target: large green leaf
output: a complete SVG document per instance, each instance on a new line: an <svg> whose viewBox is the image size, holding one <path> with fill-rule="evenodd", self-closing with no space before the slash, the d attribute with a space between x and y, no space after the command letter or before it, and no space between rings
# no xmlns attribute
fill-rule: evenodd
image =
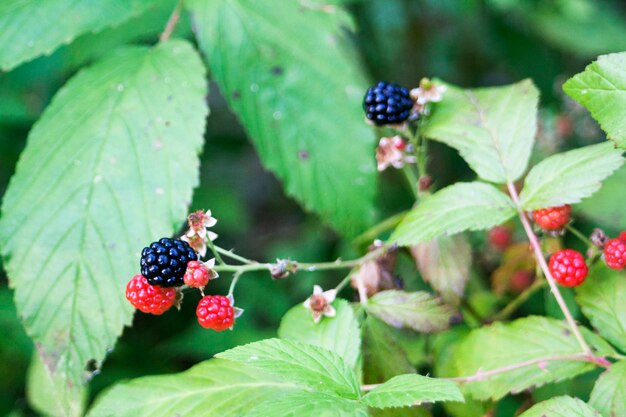
<svg viewBox="0 0 626 417"><path fill-rule="evenodd" d="M361 342L359 325L352 308L346 300L338 299L332 304L336 311L336 316L325 318L318 323L314 322L310 310L305 308L300 304L288 311L281 321L278 334L281 339L293 340L321 347L332 351L338 354L348 366L355 368L360 354Z"/></svg>
<svg viewBox="0 0 626 417"><path fill-rule="evenodd" d="M520 201L523 208L527 210L577 203L600 189L602 181L609 176L624 163L624 159L621 155L623 151L617 150L609 143L601 143L550 156L532 168L524 183L524 188L520 194Z"/></svg>
<svg viewBox="0 0 626 417"><path fill-rule="evenodd" d="M565 92L588 109L607 134L608 138L614 141L621 149L626 149L626 52L618 53L600 56L597 60L587 66L585 70L568 80L563 87Z"/></svg>
<svg viewBox="0 0 626 417"><path fill-rule="evenodd" d="M452 236L442 236L427 242L421 243L411 249L421 276L427 282L440 294L444 300L452 304L457 305L464 292L465 286L470 276L472 257L472 249L466 237L459 234Z"/></svg>
<svg viewBox="0 0 626 417"><path fill-rule="evenodd" d="M340 9L330 13L306 7L296 1L250 0L189 0L186 4L191 13L198 39L212 73L232 109L236 112L257 148L263 163L283 181L287 192L345 234L351 235L362 230L373 220L373 199L375 191L374 136L364 122L361 101L366 86L356 58L346 44L344 29L350 25L348 15Z"/></svg>
<svg viewBox="0 0 626 417"><path fill-rule="evenodd" d="M278 339L268 339L261 341L237 347L217 355L217 357L242 363L249 367L254 367L300 384L305 385L316 391L338 395L350 399L358 399L360 395L359 386L354 373L341 358L335 353L319 347L298 342Z"/></svg>
<svg viewBox="0 0 626 417"><path fill-rule="evenodd" d="M412 292L407 292L399 290L386 290L378 293L368 300L366 307L367 312L373 315L391 325L398 328L409 328L421 332L434 332L443 330L449 327L451 319L455 313L454 308L442 303L440 299L424 291Z"/></svg>
<svg viewBox="0 0 626 417"><path fill-rule="evenodd" d="M592 268L585 283L576 288L576 300L580 305L583 312L589 319L598 332L610 342L624 352L626 352L626 302L626 272L615 271L600 263Z"/></svg>
<svg viewBox="0 0 626 417"><path fill-rule="evenodd" d="M581 400L567 396L553 398L535 405L520 415L520 417L599 417L599 413Z"/></svg>
<svg viewBox="0 0 626 417"><path fill-rule="evenodd" d="M408 213L389 239L389 241L405 246L421 243L443 235L450 235L467 230L483 230L503 223L515 214L515 209L512 201L504 194L491 185L477 182L458 183L448 187L434 194L418 204L416 208Z"/></svg>
<svg viewBox="0 0 626 417"><path fill-rule="evenodd" d="M608 233L617 233L622 230L626 230L626 212L623 206L623 201L619 198L614 197L622 194L624 189L624 184L626 184L626 165L624 165L602 183L602 187L592 198L583 200L583 202L575 207L576 210L590 220L594 224L602 228Z"/></svg>
<svg viewBox="0 0 626 417"><path fill-rule="evenodd" d="M31 0L13 0L0 2L0 69L6 71L22 63L43 54L48 54L63 44L69 43L80 34L99 31L109 26L117 25L148 10L153 2L146 0L110 0L97 5L88 0L49 0L45 1Z"/></svg>
<svg viewBox="0 0 626 417"><path fill-rule="evenodd" d="M443 97L442 101L434 106L432 114L426 119L424 126L424 134L428 137L444 143L457 149L461 155L481 178L491 182L502 183L518 179L525 172L535 136L538 99L538 91L529 79L507 86L464 90L450 85Z"/></svg>
<svg viewBox="0 0 626 417"><path fill-rule="evenodd" d="M42 415L52 417L74 417L83 416L85 404L87 397L87 391L85 386L79 385L70 391L71 396L65 394L65 382L58 373L53 376L41 360L38 354L34 353L28 370L26 390L27 398L30 406Z"/></svg>
<svg viewBox="0 0 626 417"><path fill-rule="evenodd" d="M424 376L415 374L396 376L368 393L361 400L369 406L378 408L399 407L408 406L426 402L447 401L464 401L463 396L455 383L447 380L431 378Z"/></svg>
<svg viewBox="0 0 626 417"><path fill-rule="evenodd" d="M364 322L363 329L363 378L365 383L381 383L392 377L403 374L414 373L415 369L407 357L407 353L399 343L389 326L372 316L368 316Z"/></svg>
<svg viewBox="0 0 626 417"><path fill-rule="evenodd" d="M274 401L268 401L253 409L251 412L244 414L245 417L368 417L367 409L364 405L356 401L317 392L302 392L286 396Z"/></svg>
<svg viewBox="0 0 626 417"><path fill-rule="evenodd" d="M506 324L498 323L472 331L461 344L455 354L457 370L461 376L469 376L544 358L580 354L580 346L564 321L535 316L531 316ZM531 387L570 378L594 368L591 363L572 360L545 360L495 375L485 376L467 384L465 388L467 393L480 400L498 400L510 392L516 393ZM586 329L582 328L584 337L593 347L605 353L611 350L607 344Z"/></svg>
<svg viewBox="0 0 626 417"><path fill-rule="evenodd" d="M599 377L593 389L589 403L593 407L602 413L603 416L618 417L626 417L626 359L614 364Z"/></svg>
<svg viewBox="0 0 626 417"><path fill-rule="evenodd" d="M0 222L0 242L10 282L15 289L15 301L28 333L36 342L44 363L70 387L80 385L102 361L125 325L130 323L133 310L124 297L124 285L138 269L138 257L141 247L157 238L170 235L185 217L192 190L198 180L198 153L201 147L207 109L204 99L206 87L201 60L187 42L171 41L152 49L136 47L124 50L79 73L60 91L32 130L4 200Z"/></svg>
<svg viewBox="0 0 626 417"><path fill-rule="evenodd" d="M89 417L165 417L178 416L211 417L238 417L265 401L276 401L282 396L304 390L293 382L286 382L250 367L223 360L210 360L197 365L185 372L173 375L142 377L115 386L101 395L87 415Z"/></svg>

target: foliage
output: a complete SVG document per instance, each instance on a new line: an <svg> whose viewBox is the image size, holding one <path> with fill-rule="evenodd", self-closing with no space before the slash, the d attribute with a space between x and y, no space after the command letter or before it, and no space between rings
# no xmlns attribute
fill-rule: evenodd
<svg viewBox="0 0 626 417"><path fill-rule="evenodd" d="M605 267L601 244L626 228L623 206L626 138L626 43L626 7L617 1L508 1L311 0L119 1L19 0L0 4L0 188L3 194L0 218L0 250L4 272L0 294L0 389L9 394L0 401L0 414L63 416L412 416L625 416L626 292L625 272ZM137 314L124 298L125 283L138 271L141 248L162 237L184 237L206 260L212 279L206 287L177 289L179 311L153 317ZM373 127L364 122L362 96L373 78L399 82L409 87L414 104L410 119L400 124ZM583 251L591 269L584 284L573 290L558 288L545 261L561 247ZM232 332L211 333L193 323L198 297L224 293L237 316ZM573 217L563 230L549 233L531 225L531 210L573 204ZM500 240L487 230L497 227L507 236Z"/></svg>

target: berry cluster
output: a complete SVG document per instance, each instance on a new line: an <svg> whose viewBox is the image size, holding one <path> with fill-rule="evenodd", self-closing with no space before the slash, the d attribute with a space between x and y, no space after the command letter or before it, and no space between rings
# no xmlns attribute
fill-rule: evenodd
<svg viewBox="0 0 626 417"><path fill-rule="evenodd" d="M617 238L609 239L605 244L603 252L605 261L608 267L617 270L621 270L626 268L626 231L622 231Z"/></svg>
<svg viewBox="0 0 626 417"><path fill-rule="evenodd" d="M202 327L221 331L232 327L235 319L243 310L233 307L233 296L204 295L204 289L211 279L217 278L218 274L214 269L215 259L204 262L199 261L198 251L203 257L206 252L206 246L209 239L213 240L218 236L205 228L215 225L216 221L209 212L196 211L187 218L190 228L182 239L162 238L143 249L140 261L141 274L134 276L126 285L126 297L133 306L142 312L157 315L161 315L182 299L180 287L184 284L190 287L200 289L203 296L196 309L198 321Z"/></svg>
<svg viewBox="0 0 626 417"><path fill-rule="evenodd" d="M536 224L540 226L543 230L550 231L560 231L569 223L571 211L571 205L562 205L564 206L550 207L533 211L533 218Z"/></svg>
<svg viewBox="0 0 626 417"><path fill-rule="evenodd" d="M369 88L366 93L363 102L363 106L367 119L379 126L390 124L398 124L407 120L411 114L414 103L409 94L409 90L396 84L380 81L376 85Z"/></svg>
<svg viewBox="0 0 626 417"><path fill-rule="evenodd" d="M588 272L588 268L586 264L585 259L582 254L574 250L568 249L558 251L551 256L549 262L549 270L554 279L560 284L567 287L574 287L583 283L587 276Z"/></svg>

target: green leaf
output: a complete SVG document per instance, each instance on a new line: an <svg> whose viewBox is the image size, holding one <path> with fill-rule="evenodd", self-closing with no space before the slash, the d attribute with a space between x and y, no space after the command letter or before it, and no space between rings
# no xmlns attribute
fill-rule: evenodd
<svg viewBox="0 0 626 417"><path fill-rule="evenodd" d="M336 311L336 317L326 317L318 323L314 322L310 311L299 304L287 312L281 321L278 331L278 336L282 339L292 340L321 347L332 351L341 356L345 363L353 369L356 365L359 358L361 343L359 324L352 308L346 300L338 299L332 304Z"/></svg>
<svg viewBox="0 0 626 417"><path fill-rule="evenodd" d="M532 407L520 415L519 417L600 417L598 412L581 400L567 396L560 396L537 404Z"/></svg>
<svg viewBox="0 0 626 417"><path fill-rule="evenodd" d="M531 316L505 324L498 322L490 326L474 330L464 339L455 354L457 369L460 376L470 376L483 374L493 370L551 357L575 355L580 353L580 346L564 321L535 316ZM594 368L591 363L571 360L546 360L490 376L487 375L467 384L464 389L466 393L480 400L498 400L510 392L517 393L531 387L535 387L573 377ZM611 348L601 339L586 329L581 328L585 338L590 345L602 353L610 352Z"/></svg>
<svg viewBox="0 0 626 417"><path fill-rule="evenodd" d="M283 397L275 401L268 401L253 409L251 412L244 414L245 417L368 417L367 410L365 406L356 401L317 392L302 392Z"/></svg>
<svg viewBox="0 0 626 417"><path fill-rule="evenodd" d="M173 234L186 214L193 188L198 182L198 153L201 149L207 108L204 99L206 88L202 63L190 45L181 41L169 41L151 49L140 47L128 48L79 73L60 90L33 129L4 199L0 224L0 243L11 285L15 288L15 301L28 333L36 342L45 365L66 382L65 387L83 384L113 346L124 325L129 325L134 310L124 297L124 285L137 270L140 249L152 240Z"/></svg>
<svg viewBox="0 0 626 417"><path fill-rule="evenodd" d="M450 235L467 230L480 230L487 229L505 222L515 214L515 208L510 198L491 185L478 182L458 183L447 187L427 198L405 216L402 222L393 233L389 240L403 246L414 245L444 235Z"/></svg>
<svg viewBox="0 0 626 417"><path fill-rule="evenodd" d="M626 359L614 364L599 377L594 387L589 401L590 405L599 411L605 416L616 417L626 417L626 380Z"/></svg>
<svg viewBox="0 0 626 417"><path fill-rule="evenodd" d="M412 292L407 292L399 290L386 290L378 293L368 300L366 311L392 326L399 328L409 328L419 332L436 332L446 329L455 313L454 308L442 303L440 299L424 291Z"/></svg>
<svg viewBox="0 0 626 417"><path fill-rule="evenodd" d="M598 121L610 140L614 141L619 148L626 149L626 52L598 56L598 60L588 65L584 71L569 79L563 86L564 91L590 111L592 116Z"/></svg>
<svg viewBox="0 0 626 417"><path fill-rule="evenodd" d="M473 170L483 179L491 182L502 183L515 181L525 172L536 132L537 109L539 93L530 80L526 80L507 86L465 90L449 85L441 102L434 105L432 113L424 122L424 134L428 137L446 144L457 149Z"/></svg>
<svg viewBox="0 0 626 417"><path fill-rule="evenodd" d="M455 382L413 374L411 375L401 375L393 378L366 394L361 400L369 406L377 408L400 407L418 404L426 402L447 401L464 401L463 396Z"/></svg>
<svg viewBox="0 0 626 417"><path fill-rule="evenodd" d="M148 10L152 2L145 0L113 0L105 2L96 6L90 0L51 0L43 2L35 0L18 0L0 2L0 46L0 69L7 71L22 63L44 54L49 54L63 44L68 44L79 35L89 32L96 32L110 26L117 25Z"/></svg>
<svg viewBox="0 0 626 417"><path fill-rule="evenodd" d="M298 342L276 339L268 339L262 341L240 346L216 355L217 357L241 363L249 367L255 367L299 384L305 385L316 391L338 395L350 399L358 399L360 395L360 388L354 373L342 359L339 355L329 350Z"/></svg>
<svg viewBox="0 0 626 417"><path fill-rule="evenodd" d="M368 316L364 321L363 330L363 371L365 383L379 383L398 375L412 373L416 372L408 358L406 352L400 344L388 326L384 323L372 316Z"/></svg>
<svg viewBox="0 0 626 417"><path fill-rule="evenodd" d="M524 182L524 187L520 195L520 203L524 209L529 210L577 203L600 189L602 181L609 176L624 163L624 159L621 155L623 151L617 150L608 142L580 148L548 157L532 168Z"/></svg>
<svg viewBox="0 0 626 417"><path fill-rule="evenodd" d="M466 237L460 234L452 236L442 236L425 243L421 243L411 249L419 271L423 279L427 282L439 293L446 302L457 305L464 292L466 283L469 279L472 260L472 252L471 247Z"/></svg>
<svg viewBox="0 0 626 417"><path fill-rule="evenodd" d="M305 7L296 1L248 0L185 1L190 11L200 46L206 56L213 77L255 144L263 164L283 181L286 192L300 201L307 209L316 211L321 217L346 235L353 235L365 229L373 221L375 185L374 135L365 123L361 104L366 85L353 50L347 47L345 28L351 26L348 14L339 8L331 14Z"/></svg>
<svg viewBox="0 0 626 417"><path fill-rule="evenodd" d="M603 263L599 263L590 270L586 283L576 288L576 300L580 305L583 312L602 336L622 351L626 352L626 302L626 273L609 269Z"/></svg>
<svg viewBox="0 0 626 417"><path fill-rule="evenodd" d="M44 416L57 417L78 417L84 414L85 403L87 398L87 391L83 385L77 385L68 390L69 395L65 395L64 382L57 373L54 377L41 360L36 352L32 355L32 359L28 370L27 377L26 393L29 405L35 410Z"/></svg>
<svg viewBox="0 0 626 417"><path fill-rule="evenodd" d="M253 368L222 360L210 360L201 363L185 372L172 375L144 377L118 384L100 396L88 414L87 417L170 417L175 415L201 417L237 417L265 401L276 401L285 395L303 390L300 386L268 375Z"/></svg>
<svg viewBox="0 0 626 417"><path fill-rule="evenodd" d="M626 230L626 212L623 208L623 200L614 197L623 192L623 188L626 183L626 165L624 165L602 183L602 187L591 199L587 199L575 207L576 210L592 223L603 229L608 233L617 233L622 230Z"/></svg>

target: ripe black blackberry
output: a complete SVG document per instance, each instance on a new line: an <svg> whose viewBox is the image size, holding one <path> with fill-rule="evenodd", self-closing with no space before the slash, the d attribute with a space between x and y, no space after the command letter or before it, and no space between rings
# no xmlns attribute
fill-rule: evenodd
<svg viewBox="0 0 626 417"><path fill-rule="evenodd" d="M197 260L197 253L190 247L188 243L179 239L165 238L161 238L160 240L151 244L143 249L140 263L141 269L141 273L148 281L149 285L156 285L164 287L171 287L183 285L183 278L188 262Z"/></svg>
<svg viewBox="0 0 626 417"><path fill-rule="evenodd" d="M411 110L414 104L407 89L396 84L379 81L376 85L369 88L364 96L363 107L366 113L366 117L377 125L398 124L408 119L411 113Z"/></svg>

